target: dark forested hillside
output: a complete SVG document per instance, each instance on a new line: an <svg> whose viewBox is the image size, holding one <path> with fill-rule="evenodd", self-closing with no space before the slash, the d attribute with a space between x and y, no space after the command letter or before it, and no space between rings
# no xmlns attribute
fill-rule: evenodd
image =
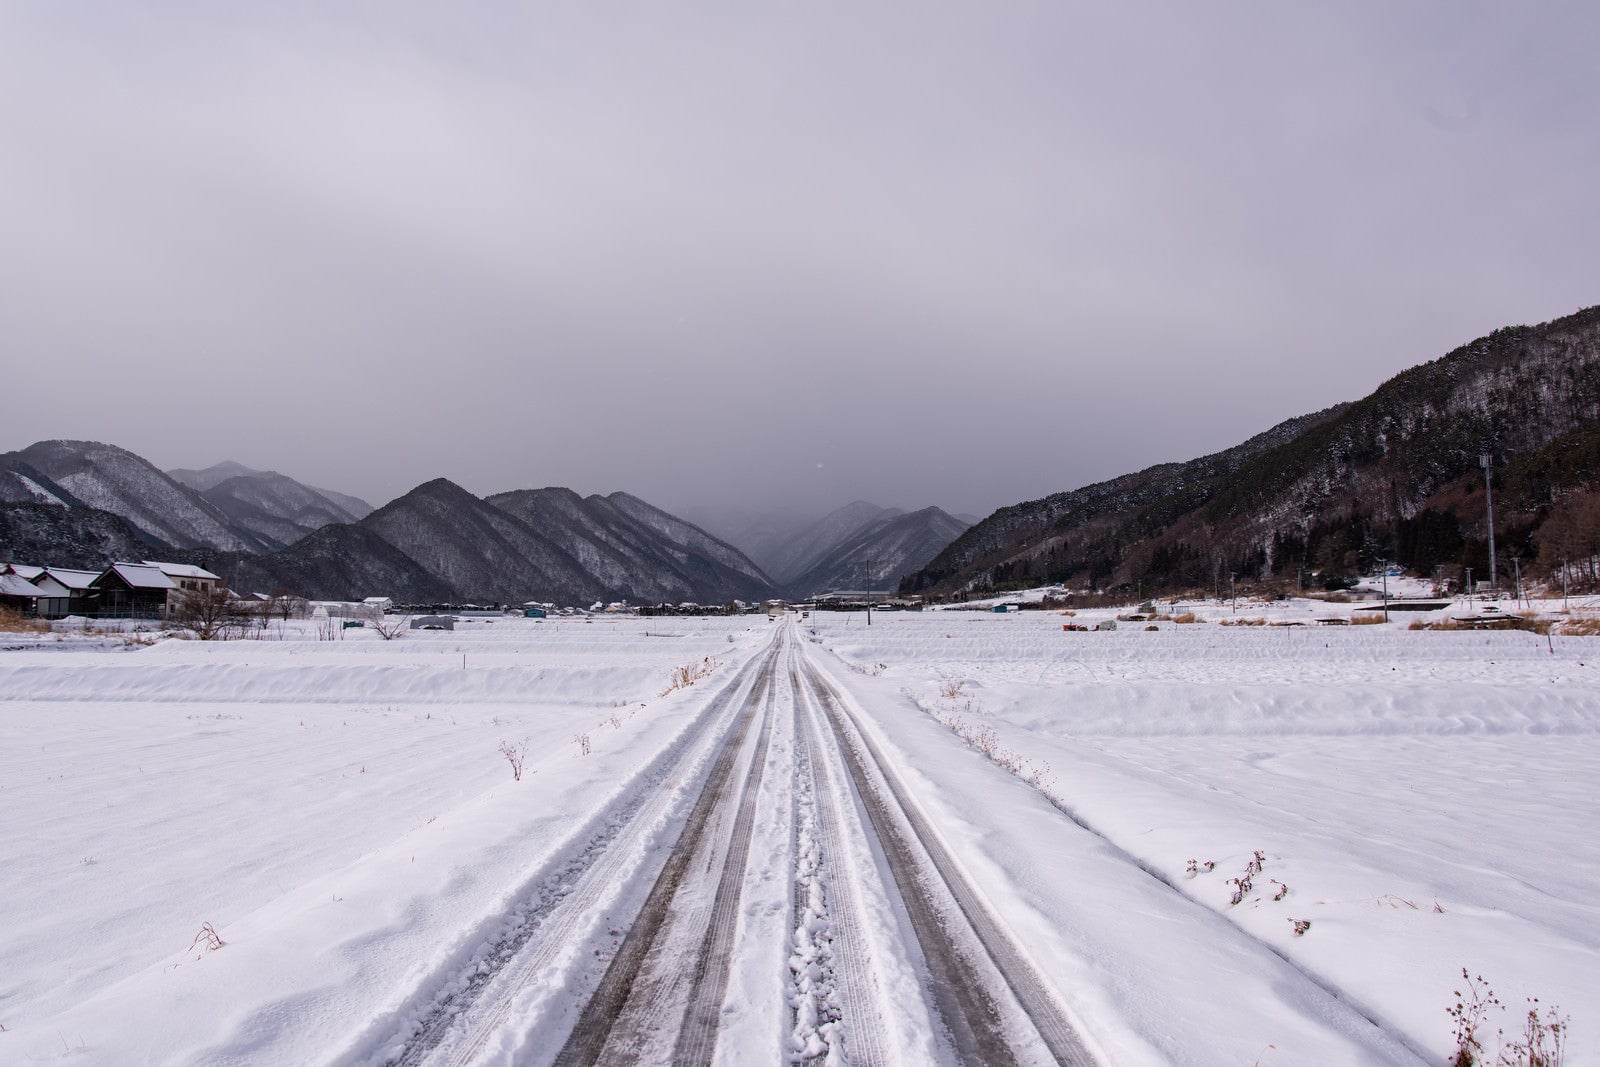
<svg viewBox="0 0 1600 1067"><path fill-rule="evenodd" d="M1537 556L1539 526L1570 497L1581 498L1595 480L1595 425L1600 416L1600 307L1548 323L1503 329L1394 377L1365 399L1285 423L1233 449L1187 463L1167 465L1001 510L971 529L902 588L945 594L1056 580L1097 588L1213 588L1229 576L1283 584L1313 573L1330 582L1389 558L1423 573L1456 574L1466 567L1488 568L1480 455L1489 454L1501 481L1497 563Z"/></svg>

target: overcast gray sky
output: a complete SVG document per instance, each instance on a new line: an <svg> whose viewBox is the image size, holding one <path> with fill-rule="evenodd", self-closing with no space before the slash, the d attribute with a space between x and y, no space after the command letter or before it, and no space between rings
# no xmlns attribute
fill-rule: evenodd
<svg viewBox="0 0 1600 1067"><path fill-rule="evenodd" d="M382 502L436 475L480 493L559 483L586 492L625 489L671 510L831 507L852 500L977 512L1230 445L1287 417L1364 395L1390 376L1501 325L1543 321L1600 301L1600 95L1594 76L1600 21L1595 4L1076 5L1063 3L369 4L6 3L0 3L0 337L7 402L0 451L59 436L113 441L169 468L233 459Z"/></svg>

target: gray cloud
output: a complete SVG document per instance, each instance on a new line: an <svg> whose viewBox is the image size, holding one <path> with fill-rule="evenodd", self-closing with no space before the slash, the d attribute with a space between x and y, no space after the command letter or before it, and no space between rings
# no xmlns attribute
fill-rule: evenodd
<svg viewBox="0 0 1600 1067"><path fill-rule="evenodd" d="M0 12L0 335L10 396L54 397L64 381L93 402L17 405L6 448L57 435L111 439L169 467L232 458L383 500L438 474L481 492L544 484L631 491L669 508L826 507L853 499L978 511L1227 445L1283 418L1364 394L1390 375L1502 324L1551 318L1599 300L1600 222L1590 203L1600 121L1584 48L1600 20L1585 7L1140 8L980 5L935 13L914 5L661 6L365 5L331 15L318 5L36 5Z"/></svg>

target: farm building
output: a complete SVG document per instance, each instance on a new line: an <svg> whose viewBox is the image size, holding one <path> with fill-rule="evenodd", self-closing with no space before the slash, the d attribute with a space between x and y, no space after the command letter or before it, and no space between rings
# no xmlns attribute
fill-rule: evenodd
<svg viewBox="0 0 1600 1067"><path fill-rule="evenodd" d="M164 618L180 590L178 585L159 568L144 564L116 562L92 582L90 587L99 599L98 614L103 617Z"/></svg>

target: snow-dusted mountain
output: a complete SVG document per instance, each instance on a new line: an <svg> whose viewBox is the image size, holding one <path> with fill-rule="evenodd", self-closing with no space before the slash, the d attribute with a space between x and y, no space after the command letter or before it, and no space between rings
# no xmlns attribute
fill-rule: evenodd
<svg viewBox="0 0 1600 1067"><path fill-rule="evenodd" d="M68 507L82 506L81 502L43 473L12 454L0 458L0 503L34 503Z"/></svg>
<svg viewBox="0 0 1600 1067"><path fill-rule="evenodd" d="M0 561L74 568L98 569L115 560L144 559L159 547L120 516L98 509L28 501L0 500Z"/></svg>
<svg viewBox="0 0 1600 1067"><path fill-rule="evenodd" d="M202 470L177 469L166 472L170 477L198 491L236 524L280 545L289 544L322 527L334 523L352 523L372 513L372 507L357 498L309 486L275 471L258 471L229 460Z"/></svg>
<svg viewBox="0 0 1600 1067"><path fill-rule="evenodd" d="M165 471L170 477L202 493L231 478L265 473L246 466L235 461L227 460L203 469L176 468Z"/></svg>
<svg viewBox="0 0 1600 1067"><path fill-rule="evenodd" d="M840 538L787 583L796 596L805 597L843 588L860 589L868 582L876 589L894 589L902 578L924 566L967 529L968 524L933 506L908 514L889 509Z"/></svg>
<svg viewBox="0 0 1600 1067"><path fill-rule="evenodd" d="M165 474L144 459L124 449L96 442L58 440L41 442L0 457L0 467L11 468L14 483L38 482L26 475L26 470L36 471L72 498L63 504L84 506L116 514L157 542L179 548L255 552L276 547L280 543L234 523L230 517L196 491Z"/></svg>
<svg viewBox="0 0 1600 1067"><path fill-rule="evenodd" d="M444 478L429 481L375 511L359 523L419 563L424 569L450 586L460 599L514 603L533 600L573 603L593 597L596 583L570 555L535 530Z"/></svg>
<svg viewBox="0 0 1600 1067"><path fill-rule="evenodd" d="M1417 573L1459 578L1466 568L1489 574L1482 455L1493 459L1499 532L1496 560L1504 575L1515 559L1532 560L1556 540L1540 531L1553 517L1570 529L1584 529L1575 506L1600 480L1600 306L1540 325L1503 328L1395 376L1364 399L1289 420L1227 450L1183 463L1167 463L1082 488L1003 508L970 529L902 587L908 592L948 593L1065 581L1097 588L1140 590L1224 589L1229 578L1286 586L1314 573L1339 582L1389 560ZM1595 550L1580 539L1567 551L1584 559Z"/></svg>
<svg viewBox="0 0 1600 1067"><path fill-rule="evenodd" d="M443 478L427 482L355 523L329 525L285 549L237 564L240 579L253 589L288 588L316 597L345 599L381 593L408 602L457 601L516 604L532 600L584 605L597 601L724 603L731 599L757 600L782 594L743 554L694 526L624 493L584 498L568 489L519 490L481 499Z"/></svg>
<svg viewBox="0 0 1600 1067"><path fill-rule="evenodd" d="M701 507L681 512L682 517L738 549L772 578L778 578L774 566L797 531L812 525L816 520L815 513L780 506L755 510Z"/></svg>
<svg viewBox="0 0 1600 1067"><path fill-rule="evenodd" d="M763 564L775 578L787 584L807 573L866 528L903 513L900 509L884 507L863 501L854 501L835 510L819 520L791 529L782 544L775 547Z"/></svg>
<svg viewBox="0 0 1600 1067"><path fill-rule="evenodd" d="M156 551L206 564L243 591L287 590L323 600L385 595L413 603L456 601L514 603L535 600L577 605L603 601L724 603L734 599L753 601L782 595L782 590L737 549L703 530L624 492L583 498L567 489L519 490L484 501L444 478L426 483L375 511L357 498L313 488L276 472L258 471L230 461L206 469L162 472L127 450L99 443L54 441L0 456L0 558L91 567Z"/></svg>
<svg viewBox="0 0 1600 1067"><path fill-rule="evenodd" d="M782 592L748 557L703 530L626 493L582 497L567 488L548 488L501 493L488 497L486 502L517 518L561 548L605 588L605 597L650 602L682 602L718 604L735 599L752 601L781 596Z"/></svg>
<svg viewBox="0 0 1600 1067"><path fill-rule="evenodd" d="M867 579L866 564L870 558L872 584L879 589L892 588L906 575L922 567L973 523L932 506L913 513L860 500L843 506L818 519L797 522L792 516L778 513L745 515L735 519L722 518L718 529L794 597L808 597L831 590L865 585Z"/></svg>
<svg viewBox="0 0 1600 1067"><path fill-rule="evenodd" d="M358 524L333 524L321 528L287 548L273 553L214 563L213 568L226 575L234 589L270 593L285 591L316 600L358 600L370 596L388 596L401 603L442 603L459 599L454 586L433 574L376 533Z"/></svg>

